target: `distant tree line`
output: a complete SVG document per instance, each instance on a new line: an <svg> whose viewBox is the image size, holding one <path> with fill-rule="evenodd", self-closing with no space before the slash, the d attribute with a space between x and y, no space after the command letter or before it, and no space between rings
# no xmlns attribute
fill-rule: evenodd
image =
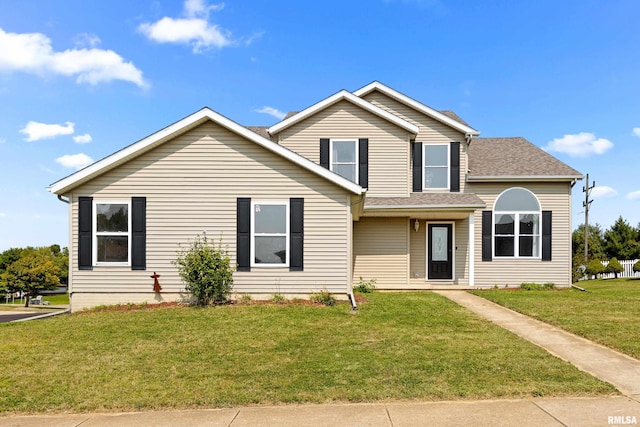
<svg viewBox="0 0 640 427"><path fill-rule="evenodd" d="M640 224L635 228L620 216L610 228L604 232L599 224L588 226L588 257L585 261L585 233L584 224L580 225L572 234L573 268L574 281L585 275L596 276L604 272L614 273L616 277L623 270L619 260L640 260ZM640 271L640 261L634 265L634 271ZM609 261L608 267L604 267L601 261Z"/></svg>
<svg viewBox="0 0 640 427"><path fill-rule="evenodd" d="M0 253L0 295L17 292L22 292L25 297L25 306L28 307L31 298L37 296L42 290L51 290L68 283L68 263L69 255L68 248L55 244L47 247L12 248Z"/></svg>

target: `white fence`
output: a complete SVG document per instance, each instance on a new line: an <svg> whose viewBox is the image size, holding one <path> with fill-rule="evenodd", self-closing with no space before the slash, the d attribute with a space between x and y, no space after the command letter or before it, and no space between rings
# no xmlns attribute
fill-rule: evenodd
<svg viewBox="0 0 640 427"><path fill-rule="evenodd" d="M633 268L634 264L639 260L622 260L624 261L619 261L623 268L623 272L617 274L619 278L625 278L640 277L640 272L635 272L634 274ZM599 276L605 279L610 278L614 278L616 274L612 273L603 273ZM602 263L605 267L608 265L608 261L602 261Z"/></svg>

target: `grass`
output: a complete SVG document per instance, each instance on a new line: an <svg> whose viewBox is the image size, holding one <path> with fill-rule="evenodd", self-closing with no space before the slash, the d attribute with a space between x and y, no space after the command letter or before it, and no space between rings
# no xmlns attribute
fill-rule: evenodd
<svg viewBox="0 0 640 427"><path fill-rule="evenodd" d="M594 341L640 359L640 287L640 279L608 279L583 281L578 284L590 292L583 292L573 289L554 291L510 291L498 290L474 291L473 293L519 312L557 326Z"/></svg>
<svg viewBox="0 0 640 427"><path fill-rule="evenodd" d="M19 299L15 299L12 305L11 300L9 298L9 304L5 303L6 299L3 295L0 299L0 311L20 310L25 308L24 305L24 298L21 303ZM69 305L69 296L65 293L66 294L55 295L43 296L43 301L49 301L50 305ZM51 307L46 305L36 305L30 304L29 308L34 309L51 309Z"/></svg>
<svg viewBox="0 0 640 427"><path fill-rule="evenodd" d="M503 398L541 396L586 396L618 393L611 387L525 341L437 295L429 293L382 293L369 295L357 314L352 314L347 304L325 307L302 305L236 305L205 308L180 307L127 311L91 312L31 322L0 324L0 361L0 411L21 413L108 410L139 410L321 402L355 402L406 399L434 400Z"/></svg>

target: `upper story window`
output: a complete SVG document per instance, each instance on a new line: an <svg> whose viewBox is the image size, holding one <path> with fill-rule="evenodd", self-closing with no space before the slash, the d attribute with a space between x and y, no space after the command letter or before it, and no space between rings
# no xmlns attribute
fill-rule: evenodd
<svg viewBox="0 0 640 427"><path fill-rule="evenodd" d="M358 183L358 140L331 140L330 145L330 170L353 182Z"/></svg>
<svg viewBox="0 0 640 427"><path fill-rule="evenodd" d="M423 146L423 189L428 190L448 190L450 186L450 144L425 144Z"/></svg>
<svg viewBox="0 0 640 427"><path fill-rule="evenodd" d="M499 195L494 206L494 257L520 257L539 258L541 247L540 243L541 235L541 210L539 201L531 191L523 188L510 188Z"/></svg>
<svg viewBox="0 0 640 427"><path fill-rule="evenodd" d="M289 265L289 202L252 202L252 219L251 223L252 241L251 249L252 253L252 266L268 266L285 267Z"/></svg>
<svg viewBox="0 0 640 427"><path fill-rule="evenodd" d="M120 265L127 266L130 262L130 248L131 238L130 234L131 226L130 205L130 201L122 201L110 202L94 201L93 242L94 265Z"/></svg>

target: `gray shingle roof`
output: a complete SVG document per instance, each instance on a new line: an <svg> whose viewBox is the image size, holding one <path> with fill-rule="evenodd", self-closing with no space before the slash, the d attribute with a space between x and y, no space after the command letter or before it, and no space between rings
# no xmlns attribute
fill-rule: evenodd
<svg viewBox="0 0 640 427"><path fill-rule="evenodd" d="M372 208L422 208L427 209L431 207L434 208L449 206L453 208L458 207L462 208L467 207L483 207L487 205L475 194L457 193L411 193L410 197L367 197L365 200L365 209Z"/></svg>
<svg viewBox="0 0 640 427"><path fill-rule="evenodd" d="M469 160L469 179L476 177L497 177L501 176L510 177L581 177L582 174L520 136L510 138L476 138L471 141L468 152Z"/></svg>
<svg viewBox="0 0 640 427"><path fill-rule="evenodd" d="M458 122L467 126L470 126L467 122L462 119L454 112L450 110L440 110L441 113L450 118Z"/></svg>

